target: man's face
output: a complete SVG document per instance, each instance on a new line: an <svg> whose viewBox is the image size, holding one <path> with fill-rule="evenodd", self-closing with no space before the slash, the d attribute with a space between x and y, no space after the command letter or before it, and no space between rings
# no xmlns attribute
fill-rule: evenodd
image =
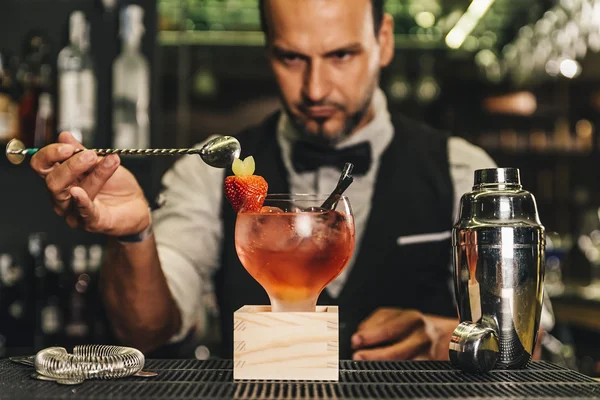
<svg viewBox="0 0 600 400"><path fill-rule="evenodd" d="M325 143L331 144L339 141L367 122L373 116L370 102L378 83L380 68L390 63L393 53L393 36L391 19L386 16L379 34L375 35L373 22L371 0L265 0L265 12L269 32L267 36L270 63L279 87L284 105L294 124L301 132Z"/></svg>

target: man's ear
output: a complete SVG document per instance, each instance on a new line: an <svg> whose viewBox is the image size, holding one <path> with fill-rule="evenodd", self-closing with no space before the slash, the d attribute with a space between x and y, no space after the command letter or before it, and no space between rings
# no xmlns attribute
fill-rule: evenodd
<svg viewBox="0 0 600 400"><path fill-rule="evenodd" d="M380 47L380 67L385 67L389 65L393 58L394 54L395 47L394 36L394 24L393 17L387 13L383 15L382 23L378 35L378 39Z"/></svg>

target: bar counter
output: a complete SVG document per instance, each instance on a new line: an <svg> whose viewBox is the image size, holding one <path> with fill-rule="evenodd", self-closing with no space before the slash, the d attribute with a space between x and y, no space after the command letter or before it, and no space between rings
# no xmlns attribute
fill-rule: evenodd
<svg viewBox="0 0 600 400"><path fill-rule="evenodd" d="M600 383L591 378L574 371L542 361L532 362L526 369L510 371L495 370L485 375L466 374L453 368L449 362L437 361L380 362L370 361L340 361L340 382L233 381L233 366L231 360L147 360L144 370L157 372L158 376L151 378L126 378L115 380L89 380L79 385L69 386L30 378L35 369L3 359L0 363L0 399L169 399L279 399L352 398L375 399L414 398L428 399L435 398L459 398L464 399L487 398L516 398L520 399L561 398L600 399Z"/></svg>

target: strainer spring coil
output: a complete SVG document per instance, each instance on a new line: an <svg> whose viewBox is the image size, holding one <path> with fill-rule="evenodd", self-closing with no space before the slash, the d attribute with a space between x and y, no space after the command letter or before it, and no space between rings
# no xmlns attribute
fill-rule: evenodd
<svg viewBox="0 0 600 400"><path fill-rule="evenodd" d="M144 354L135 348L107 345L85 345L74 347L73 354L69 354L65 348L59 347L50 347L36 353L34 365L37 373L46 377L59 381L75 383L88 379L108 379L119 378L134 375L143 369L145 361Z"/></svg>

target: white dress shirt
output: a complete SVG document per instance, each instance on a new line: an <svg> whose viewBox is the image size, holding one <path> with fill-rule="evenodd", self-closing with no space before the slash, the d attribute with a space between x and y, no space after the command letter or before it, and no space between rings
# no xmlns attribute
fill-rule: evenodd
<svg viewBox="0 0 600 400"><path fill-rule="evenodd" d="M170 289L181 312L182 324L181 331L172 338L172 342L181 340L193 326L200 333L205 330L207 311L217 307L211 278L220 264L222 230L221 211L224 170L210 167L198 157L183 157L163 176L164 205L153 213L153 223L160 261ZM341 148L365 141L370 141L373 163L366 175L356 177L345 193L350 200L355 222L356 244L354 255L358 253L360 244L368 219L381 156L391 142L394 132L384 93L378 89L373 98L375 116L368 124L336 146ZM331 167L323 167L314 172L296 173L291 164L291 152L293 143L298 136L285 113L281 113L277 128L277 139L281 147L284 165L288 173L291 193L330 193L337 184L340 171ZM454 189L454 220L461 195L471 190L473 182L473 174L476 169L496 167L494 161L481 149L458 137L451 137L448 143L449 167ZM343 272L325 288L334 299L340 292L354 263L353 257Z"/></svg>

